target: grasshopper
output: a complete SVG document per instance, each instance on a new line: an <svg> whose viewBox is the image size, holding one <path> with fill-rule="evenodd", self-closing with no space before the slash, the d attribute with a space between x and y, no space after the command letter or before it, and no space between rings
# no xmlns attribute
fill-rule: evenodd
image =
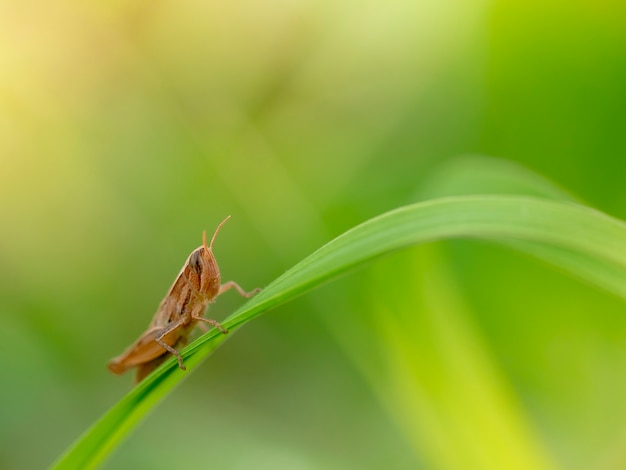
<svg viewBox="0 0 626 470"><path fill-rule="evenodd" d="M249 298L261 290L256 289L246 293L236 282L231 281L221 284L219 268L212 251L215 239L221 228L231 216L227 216L216 229L208 246L205 232L203 232L203 244L190 254L166 296L161 303L148 328L124 353L109 362L108 367L112 373L121 374L130 368L137 367L136 382L140 381L172 354L177 357L179 369L186 370L179 350L187 344L191 332L197 325L210 324L225 334L229 332L215 320L204 318L204 313L209 303L213 302L215 298L230 289L235 289L241 296Z"/></svg>

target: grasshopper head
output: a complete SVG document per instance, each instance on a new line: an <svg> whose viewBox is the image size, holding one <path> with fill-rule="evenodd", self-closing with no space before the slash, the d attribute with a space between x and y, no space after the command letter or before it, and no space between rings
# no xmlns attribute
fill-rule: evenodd
<svg viewBox="0 0 626 470"><path fill-rule="evenodd" d="M211 239L210 244L207 244L206 232L203 232L203 244L192 253L189 258L189 268L198 280L198 289L201 294L210 299L216 296L219 291L220 285L220 273L218 265L213 253L212 248L217 235L223 225L230 217L229 216L221 222L216 229Z"/></svg>

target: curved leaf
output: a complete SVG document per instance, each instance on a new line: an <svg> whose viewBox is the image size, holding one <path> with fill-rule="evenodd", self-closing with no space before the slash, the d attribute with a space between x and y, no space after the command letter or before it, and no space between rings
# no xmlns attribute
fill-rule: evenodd
<svg viewBox="0 0 626 470"><path fill-rule="evenodd" d="M343 273L377 257L408 246L442 239L468 237L520 244L547 260L626 299L626 224L595 210L577 204L514 196L462 196L432 200L399 208L372 219L346 232L325 245L283 274L222 323L231 331L263 313L304 293ZM155 405L222 342L229 337L212 330L188 346L183 352L188 372L179 371L174 359L169 360L125 396L85 433L55 465L56 469L95 468L115 446Z"/></svg>

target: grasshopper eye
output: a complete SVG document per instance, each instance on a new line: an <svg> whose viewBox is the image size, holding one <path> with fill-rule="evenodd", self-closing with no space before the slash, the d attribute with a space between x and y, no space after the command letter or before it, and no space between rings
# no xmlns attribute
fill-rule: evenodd
<svg viewBox="0 0 626 470"><path fill-rule="evenodd" d="M199 250L192 253L189 260L189 265L193 271L194 270L199 276L202 273L203 269L203 263L201 255Z"/></svg>

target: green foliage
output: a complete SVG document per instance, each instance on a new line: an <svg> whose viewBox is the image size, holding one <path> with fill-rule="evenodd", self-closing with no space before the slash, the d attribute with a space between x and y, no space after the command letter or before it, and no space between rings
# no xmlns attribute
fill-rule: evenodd
<svg viewBox="0 0 626 470"><path fill-rule="evenodd" d="M207 467L347 470L563 468L574 470L626 468L626 375L626 318L623 301L622 245L611 245L613 222L581 204L626 221L626 116L626 1L601 2L405 2L151 2L93 2L10 0L2 3L0 35L0 314L2 318L0 429L0 468L41 468L53 461L78 435L111 409L66 458L78 465L110 456L105 468L202 469ZM400 249L335 278L348 264L361 262L349 235L337 241L325 275L318 255L230 319L236 324L272 305L284 305L243 328L200 369L183 375L170 363L112 408L131 386L132 376L112 377L104 365L143 331L185 257L228 213L234 216L215 245L223 277L249 288L266 285L335 236L378 215L422 200L421 212L454 209L457 218L473 216L459 205L489 201L438 198L478 196L531 196L556 201L559 211L585 212L585 224L563 224L542 205L546 228L536 240L521 223L512 227L528 236L521 240L504 225L537 209L530 199L497 221L503 230L488 241L467 239L459 221L453 239ZM223 339L209 335L186 351L190 368ZM242 303L236 295L226 294L206 314L221 321ZM402 238L403 209L375 222ZM153 406L183 377L189 378L162 406ZM285 304L291 297L325 280L333 282ZM379 237L373 257L395 244ZM468 152L508 159L453 158Z"/></svg>
<svg viewBox="0 0 626 470"><path fill-rule="evenodd" d="M379 256L413 245L451 238L480 238L492 241L511 243L621 296L626 298L626 253L621 247L626 246L626 224L592 209L576 204L516 196L460 196L433 200L402 207L370 220L348 231L322 247L289 270L222 323L233 331L263 313ZM172 358L128 394L85 434L56 465L56 469L92 468L99 464L123 437L173 388L221 343L228 338L212 330L188 346L182 353L188 368L186 373L179 370Z"/></svg>

